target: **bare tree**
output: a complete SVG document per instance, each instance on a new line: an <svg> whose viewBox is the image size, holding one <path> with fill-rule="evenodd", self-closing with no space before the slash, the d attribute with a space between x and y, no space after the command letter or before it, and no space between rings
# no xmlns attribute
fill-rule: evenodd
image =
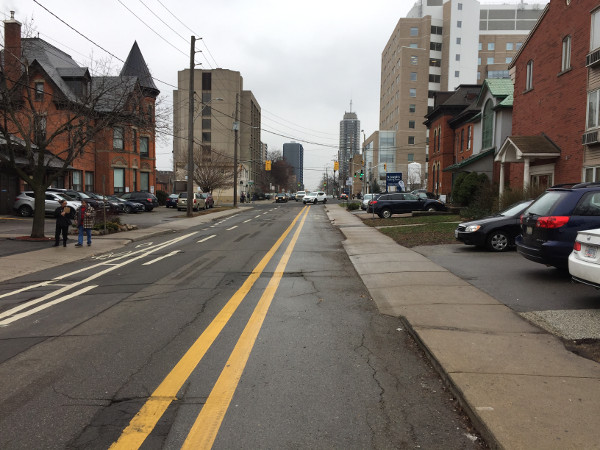
<svg viewBox="0 0 600 450"><path fill-rule="evenodd" d="M212 151L203 146L203 152L194 152L194 168L193 172L194 182L201 188L203 192L212 192L218 189L224 189L233 186L234 172L233 162L231 158L218 152Z"/></svg>
<svg viewBox="0 0 600 450"><path fill-rule="evenodd" d="M0 161L11 169L34 190L35 200L34 216L31 237L38 238L44 237L45 189L65 173L77 158L94 158L95 146L93 141L104 131L117 125L132 124L145 128L153 126L151 118L143 104L144 97L135 77L91 77L87 68L80 68L68 94L55 85L52 93L44 91L36 81L44 78L45 70L37 61L22 60L22 69L18 68L21 76L15 76L15 71L1 67L0 78L0 135L5 148L0 153ZM47 81L46 86L52 85Z"/></svg>

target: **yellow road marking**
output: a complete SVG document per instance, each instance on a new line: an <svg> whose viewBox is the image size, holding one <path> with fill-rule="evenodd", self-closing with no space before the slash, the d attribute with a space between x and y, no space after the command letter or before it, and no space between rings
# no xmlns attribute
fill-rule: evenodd
<svg viewBox="0 0 600 450"><path fill-rule="evenodd" d="M307 216L307 210L265 290L238 341L205 404L202 408L183 445L182 449L210 449L213 444L248 360L265 318L273 299Z"/></svg>
<svg viewBox="0 0 600 450"><path fill-rule="evenodd" d="M177 399L177 394L181 388L234 313L242 301L260 276L264 269L295 225L301 215L307 208L305 207L296 217L265 256L261 260L243 284L222 309L211 323L199 337L152 394L140 410L123 431L118 440L111 445L111 449L123 449L127 450L139 448L154 428L170 404Z"/></svg>

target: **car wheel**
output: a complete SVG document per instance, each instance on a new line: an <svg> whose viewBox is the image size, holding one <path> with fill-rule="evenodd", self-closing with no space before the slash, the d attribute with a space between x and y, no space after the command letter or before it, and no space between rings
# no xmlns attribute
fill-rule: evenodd
<svg viewBox="0 0 600 450"><path fill-rule="evenodd" d="M385 208L381 211L380 216L380 217L385 218L390 218L392 215L391 209Z"/></svg>
<svg viewBox="0 0 600 450"><path fill-rule="evenodd" d="M504 251L508 249L510 243L510 239L506 232L499 230L495 230L488 235L487 241L487 245L488 249L496 252L500 252Z"/></svg>
<svg viewBox="0 0 600 450"><path fill-rule="evenodd" d="M18 212L21 217L28 217L32 216L33 212L33 210L30 206L26 205L21 205L23 206L19 207Z"/></svg>

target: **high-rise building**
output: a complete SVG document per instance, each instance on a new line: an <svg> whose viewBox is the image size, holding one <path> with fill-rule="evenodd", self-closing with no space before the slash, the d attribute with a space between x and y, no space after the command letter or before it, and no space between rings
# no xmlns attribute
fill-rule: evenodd
<svg viewBox="0 0 600 450"><path fill-rule="evenodd" d="M301 190L304 186L303 177L303 161L304 151L303 146L299 143L291 142L293 143L283 143L283 158L293 167L296 178L297 186L297 190Z"/></svg>
<svg viewBox="0 0 600 450"><path fill-rule="evenodd" d="M194 70L195 111L194 124L194 154L200 153L208 162L217 157L225 164L232 166L234 159L234 148L237 142L239 192L253 189L252 185L258 180L263 169L264 153L261 137L261 110L258 102L251 91L243 90L243 79L239 72L225 69ZM174 174L179 186L184 184L187 176L188 154L189 77L191 72L187 69L178 72L178 89L173 92L173 126L174 130L173 153ZM221 192L221 198L227 201L233 198L233 180L232 187Z"/></svg>
<svg viewBox="0 0 600 450"><path fill-rule="evenodd" d="M508 65L534 27L544 8L545 4L481 4L476 0L418 0L405 18L400 19L389 39L382 54L382 61L380 97L380 130L387 130L396 132L396 170L407 174L409 162L419 162L425 168L428 142L427 130L424 124L424 116L432 109L434 92L453 90L460 85L481 84L485 78L509 78Z"/></svg>
<svg viewBox="0 0 600 450"><path fill-rule="evenodd" d="M338 157L339 167L339 174L340 186L344 187L346 181L351 175L349 170L350 162L355 155L360 153L360 122L357 117L357 114L353 112L346 112L343 119L340 123L340 131Z"/></svg>

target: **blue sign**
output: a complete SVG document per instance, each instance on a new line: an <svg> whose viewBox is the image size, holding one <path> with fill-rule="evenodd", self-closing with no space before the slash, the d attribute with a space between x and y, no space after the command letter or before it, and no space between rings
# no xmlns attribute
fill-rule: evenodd
<svg viewBox="0 0 600 450"><path fill-rule="evenodd" d="M386 190L388 186L399 186L399 182L403 181L402 180L402 172L397 172L399 173L386 173Z"/></svg>

